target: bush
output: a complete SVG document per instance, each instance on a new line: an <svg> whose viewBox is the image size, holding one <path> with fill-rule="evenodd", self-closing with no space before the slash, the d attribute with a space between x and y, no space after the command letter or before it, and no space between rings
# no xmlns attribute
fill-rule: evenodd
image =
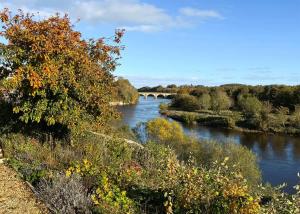
<svg viewBox="0 0 300 214"><path fill-rule="evenodd" d="M231 100L226 93L220 90L215 90L217 91L212 92L211 97L211 106L212 110L216 111L227 110L231 107L232 103Z"/></svg>
<svg viewBox="0 0 300 214"><path fill-rule="evenodd" d="M162 103L159 105L159 109L162 111L168 110L168 106L169 108L168 104Z"/></svg>
<svg viewBox="0 0 300 214"><path fill-rule="evenodd" d="M260 174L256 164L256 156L246 148L232 143L223 143L201 141L185 135L174 122L160 121L152 124L155 132L164 128L161 136L152 138L156 142L148 142L140 146L126 142L122 139L94 134L87 134L76 139L71 146L58 143L54 149L47 145L43 145L33 139L19 135L12 135L0 138L5 147L6 155L10 160L17 161L22 167L27 166L32 169L38 166L46 170L46 174L36 179L35 185L40 195L55 213L87 213L91 212L114 213L172 213L176 214L185 213L246 213L296 213L299 206L299 194L289 195L272 190L268 192L257 186L260 181ZM181 141L171 137L177 133ZM33 177L37 170L27 173ZM262 199L266 196L270 198L267 203ZM19 169L20 174L26 172Z"/></svg>
<svg viewBox="0 0 300 214"><path fill-rule="evenodd" d="M202 141L186 135L181 128L175 129L172 126L176 126L176 122L171 122L162 118L152 120L147 123L147 131L151 137L148 139L153 140L164 145L171 145L173 149L175 149L176 153L181 160L187 161L190 157L192 155L196 161L197 166L202 165L209 168L212 167L215 161L222 161L226 157L230 157L230 161L228 162L228 166L235 170L239 170L242 174L248 181L251 187L253 187L261 182L261 174L257 164L257 160L255 154L245 147L237 144L228 142L226 143L220 143L212 141Z"/></svg>
<svg viewBox="0 0 300 214"><path fill-rule="evenodd" d="M70 162L75 160L81 156L68 145L62 145L58 142L54 149L50 145L41 143L37 140L31 137L27 137L21 134L10 134L8 135L4 135L0 138L0 142L5 152L4 154L7 159L11 165L24 176L26 180L30 181L32 184L36 184L40 179L49 175L51 170L58 171L63 169L68 166Z"/></svg>
<svg viewBox="0 0 300 214"><path fill-rule="evenodd" d="M240 97L238 103L244 113L247 117L254 117L260 115L262 108L262 104L256 97L252 96L247 96L243 95L245 96Z"/></svg>
<svg viewBox="0 0 300 214"><path fill-rule="evenodd" d="M43 179L38 185L37 189L39 197L47 204L51 211L55 213L92 213L92 203L90 195L88 194L88 190L82 185L80 177L75 175L70 177L65 176L58 173L51 181Z"/></svg>
<svg viewBox="0 0 300 214"><path fill-rule="evenodd" d="M146 129L149 139L158 142L163 142L167 144L172 145L176 144L177 142L182 143L184 142L185 138L183 130L179 123L169 121L163 118L157 118L147 122L146 127Z"/></svg>
<svg viewBox="0 0 300 214"><path fill-rule="evenodd" d="M207 110L211 108L211 96L207 93L202 94L199 98L199 103L201 107L201 109Z"/></svg>
<svg viewBox="0 0 300 214"><path fill-rule="evenodd" d="M122 213L131 214L135 214L136 212L135 204L133 200L132 200L126 196L126 191L121 191L120 188L110 183L108 178L107 175L103 174L100 180L99 185L96 190L94 194L91 197L93 202L97 208L100 213L105 213L124 214Z"/></svg>
<svg viewBox="0 0 300 214"><path fill-rule="evenodd" d="M197 98L193 96L184 94L182 95L178 95L172 100L171 107L177 108L186 111L195 111L200 109L200 104Z"/></svg>
<svg viewBox="0 0 300 214"><path fill-rule="evenodd" d="M197 122L197 115L196 115L193 113L183 113L181 117L182 117L182 121L187 124L189 124L189 125Z"/></svg>
<svg viewBox="0 0 300 214"><path fill-rule="evenodd" d="M276 116L278 123L279 126L281 126L285 127L286 122L288 118L289 110L287 107L282 107L282 106L276 109Z"/></svg>
<svg viewBox="0 0 300 214"><path fill-rule="evenodd" d="M180 175L179 178L179 185L175 186L175 189L172 204L171 202L172 207L168 209L177 213L218 213L223 214L240 213L242 214L259 213L260 209L259 203L260 199L259 197L250 193L247 183L237 170L234 171L230 171L227 166L228 156L222 161L212 166L212 168L208 170L203 169L189 165L184 166L183 168L178 170Z"/></svg>
<svg viewBox="0 0 300 214"><path fill-rule="evenodd" d="M300 128L300 106L296 106L295 109L294 113L293 114L293 121L294 125L296 128Z"/></svg>

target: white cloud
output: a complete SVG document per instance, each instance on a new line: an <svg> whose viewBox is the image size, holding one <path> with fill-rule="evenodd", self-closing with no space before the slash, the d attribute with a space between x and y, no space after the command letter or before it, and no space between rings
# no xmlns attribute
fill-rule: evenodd
<svg viewBox="0 0 300 214"><path fill-rule="evenodd" d="M160 31L162 30L162 26L156 25L137 25L133 26L121 26L117 28L124 29L127 31L132 31L149 32L155 32Z"/></svg>
<svg viewBox="0 0 300 214"><path fill-rule="evenodd" d="M26 12L31 12L36 13L38 10L41 17L46 17L57 12L70 14L71 17L75 19L79 18L89 24L95 25L96 24L111 24L115 27L123 27L129 31L136 31L147 32L160 31L171 28L178 27L184 27L191 26L196 20L192 20L189 18L219 18L223 17L217 12L212 10L200 10L187 7L179 9L178 14L172 15L165 10L152 4L142 2L142 0L74 0L54 0L50 1L28 0L0 0L0 5L15 10L20 8Z"/></svg>
<svg viewBox="0 0 300 214"><path fill-rule="evenodd" d="M78 1L75 3L73 12L74 12L82 18L86 20L94 21L120 23L129 23L147 25L155 24L159 23L163 23L167 24L172 22L172 18L162 9L152 5L133 0L104 0L100 1Z"/></svg>
<svg viewBox="0 0 300 214"><path fill-rule="evenodd" d="M214 10L202 10L189 7L184 7L185 8L181 8L179 11L182 15L190 17L194 17L209 18L223 18L222 15L218 12Z"/></svg>

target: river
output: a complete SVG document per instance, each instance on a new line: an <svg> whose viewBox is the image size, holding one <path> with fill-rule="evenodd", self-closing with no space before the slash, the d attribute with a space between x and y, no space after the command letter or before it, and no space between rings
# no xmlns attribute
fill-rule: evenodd
<svg viewBox="0 0 300 214"><path fill-rule="evenodd" d="M260 168L262 172L263 181L271 183L273 185L278 185L285 182L289 186L285 189L288 193L293 191L293 186L299 182L297 175L300 170L300 137L295 137L284 135L261 134L255 133L244 133L225 129L197 126L189 127L182 124L186 133L193 134L202 139L211 139L221 141L234 141L234 142L245 146L254 152L258 157ZM171 101L167 99L155 99L149 96L147 100L140 96L139 104L119 107L119 111L123 114L123 123L128 125L131 127L135 127L140 122L145 122L151 119L162 116L159 113L159 103L167 103Z"/></svg>

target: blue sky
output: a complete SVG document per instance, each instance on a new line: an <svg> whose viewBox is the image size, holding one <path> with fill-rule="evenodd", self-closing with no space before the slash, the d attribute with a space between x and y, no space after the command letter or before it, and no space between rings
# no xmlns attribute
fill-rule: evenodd
<svg viewBox="0 0 300 214"><path fill-rule="evenodd" d="M73 19L80 18L81 22L76 25L76 29L82 31L85 38L91 37L95 38L112 35L115 28L124 27L127 31L123 41L126 48L123 52L123 59L120 61L121 65L114 74L127 78L137 87L148 85L187 84L216 85L228 83L263 84L300 84L300 0L294 0L204 0L75 0L54 0L50 1L30 0L0 0L1 7L8 7L14 10L18 8L31 12L39 11L41 17L46 17L57 11L69 13Z"/></svg>

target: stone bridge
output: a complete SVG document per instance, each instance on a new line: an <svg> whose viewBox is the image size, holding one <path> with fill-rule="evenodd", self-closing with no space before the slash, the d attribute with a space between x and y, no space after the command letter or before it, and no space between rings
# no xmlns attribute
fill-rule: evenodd
<svg viewBox="0 0 300 214"><path fill-rule="evenodd" d="M155 92L139 92L140 97L141 96L145 96L144 97L146 100L148 96L152 96L156 99L159 97L168 98L174 95L176 95L176 93L171 93Z"/></svg>

